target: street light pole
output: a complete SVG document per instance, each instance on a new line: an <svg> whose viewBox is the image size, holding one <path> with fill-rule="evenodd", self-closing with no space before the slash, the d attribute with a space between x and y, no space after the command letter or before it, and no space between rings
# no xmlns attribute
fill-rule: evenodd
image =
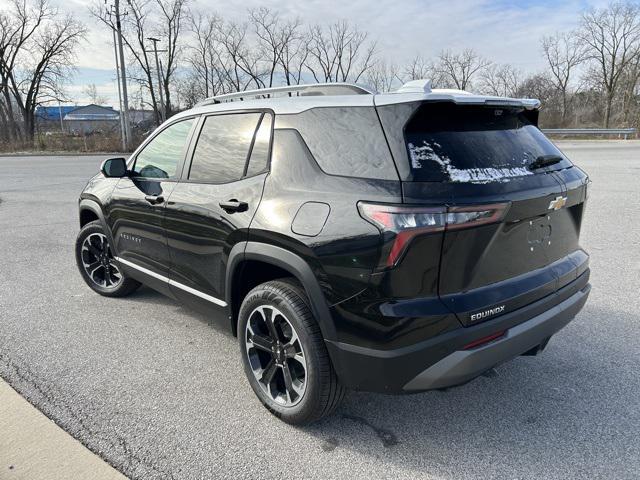
<svg viewBox="0 0 640 480"><path fill-rule="evenodd" d="M156 68L158 80L158 90L160 106L160 122L164 121L165 113L165 106L163 98L162 83L162 78L161 73L158 56L158 52L163 52L167 50L158 50L157 44L160 40L157 38L151 37L147 39L153 42L153 50L150 50L154 53L155 57Z"/></svg>

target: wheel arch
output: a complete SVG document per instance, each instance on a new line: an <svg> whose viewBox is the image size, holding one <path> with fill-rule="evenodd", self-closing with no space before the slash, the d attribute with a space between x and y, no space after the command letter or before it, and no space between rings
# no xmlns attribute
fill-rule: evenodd
<svg viewBox="0 0 640 480"><path fill-rule="evenodd" d="M113 254L117 255L115 242L108 226L102 209L99 203L91 199L84 198L80 200L79 207L79 220L80 228L84 227L86 224L96 220L100 221L110 245L113 250Z"/></svg>
<svg viewBox="0 0 640 480"><path fill-rule="evenodd" d="M295 278L299 281L308 297L311 309L318 324L325 340L336 339L335 328L331 314L320 285L309 264L300 256L288 250L274 245L250 241L237 244L232 250L229 257L226 279L226 300L229 306L229 314L230 326L233 334L237 336L237 313L244 297L242 290L238 288L238 279L242 279L244 268L253 264L269 266L274 274L270 279L281 278L284 274Z"/></svg>
<svg viewBox="0 0 640 480"><path fill-rule="evenodd" d="M99 220L100 218L93 208L81 208L79 212L80 227L82 228L87 224L93 221Z"/></svg>
<svg viewBox="0 0 640 480"><path fill-rule="evenodd" d="M79 220L81 229L85 225L91 221L98 220L104 223L104 216L101 208L99 204L94 200L84 198L80 200L79 205Z"/></svg>

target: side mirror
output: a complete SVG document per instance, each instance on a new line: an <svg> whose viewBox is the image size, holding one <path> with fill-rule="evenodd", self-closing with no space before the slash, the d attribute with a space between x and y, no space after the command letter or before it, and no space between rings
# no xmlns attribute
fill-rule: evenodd
<svg viewBox="0 0 640 480"><path fill-rule="evenodd" d="M127 167L126 162L124 158L111 158L105 160L101 165L100 170L105 177L109 177L120 178L126 176L127 171Z"/></svg>

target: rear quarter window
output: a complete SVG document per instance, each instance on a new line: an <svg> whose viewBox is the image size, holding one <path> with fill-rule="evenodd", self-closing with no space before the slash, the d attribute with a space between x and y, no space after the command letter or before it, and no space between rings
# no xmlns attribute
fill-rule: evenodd
<svg viewBox="0 0 640 480"><path fill-rule="evenodd" d="M276 115L276 129L291 128L298 130L320 168L327 174L351 177L392 180L398 180L398 176L378 118L374 107L319 107L298 114Z"/></svg>
<svg viewBox="0 0 640 480"><path fill-rule="evenodd" d="M259 126L254 138L254 141L246 174L249 177L263 172L268 169L269 153L273 118L271 114L265 113L262 118Z"/></svg>

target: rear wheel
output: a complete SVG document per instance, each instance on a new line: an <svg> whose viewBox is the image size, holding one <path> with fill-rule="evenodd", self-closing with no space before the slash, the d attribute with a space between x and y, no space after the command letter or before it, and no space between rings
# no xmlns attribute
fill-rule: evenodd
<svg viewBox="0 0 640 480"><path fill-rule="evenodd" d="M309 307L307 298L301 286L291 279L285 279L264 283L250 291L244 300L240 309L238 335L245 372L252 388L265 407L286 422L293 424L306 424L317 420L333 412L345 395L345 389L339 383L327 352L322 335Z"/></svg>
<svg viewBox="0 0 640 480"><path fill-rule="evenodd" d="M99 221L89 223L82 228L78 235L75 248L76 261L81 274L88 286L98 293L105 296L118 297L128 295L139 287L140 283L133 279L127 277L116 263L106 235Z"/></svg>

